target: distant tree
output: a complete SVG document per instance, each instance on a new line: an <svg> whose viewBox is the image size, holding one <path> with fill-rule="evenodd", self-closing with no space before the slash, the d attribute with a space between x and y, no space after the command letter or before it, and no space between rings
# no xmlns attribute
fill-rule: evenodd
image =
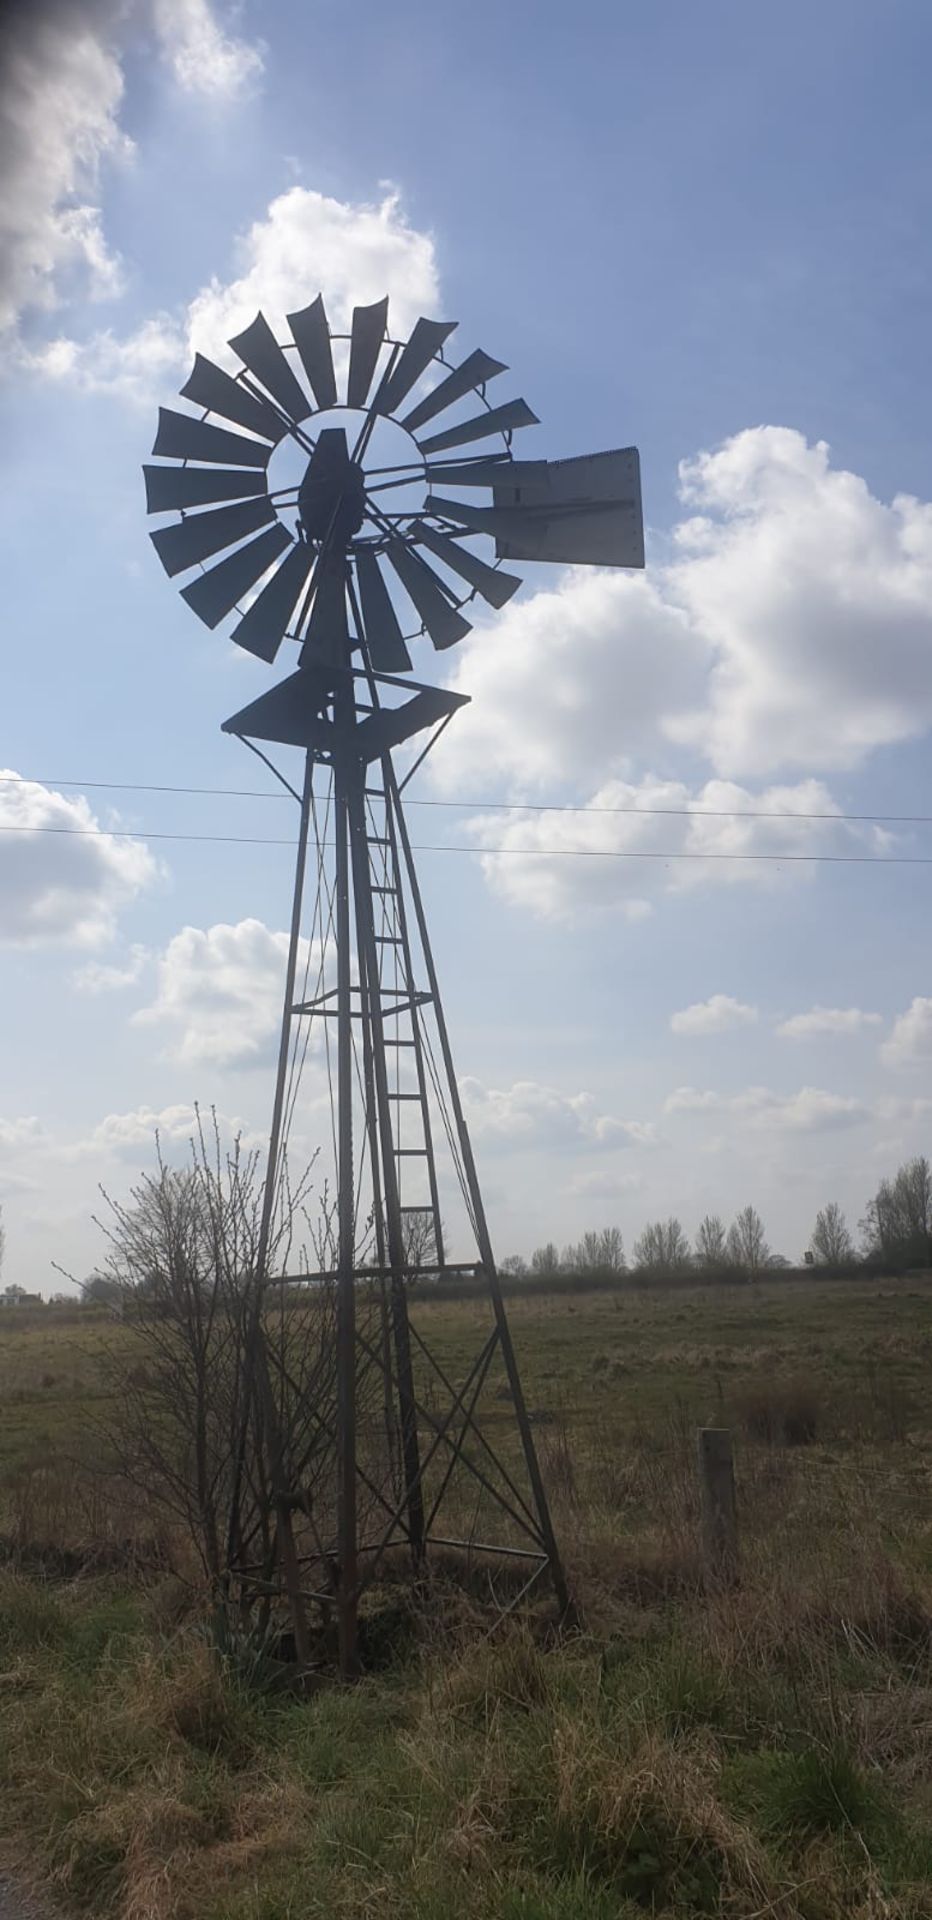
<svg viewBox="0 0 932 1920"><path fill-rule="evenodd" d="M772 1254L766 1240L763 1223L759 1214L752 1205L748 1205L738 1215L728 1231L727 1248L730 1262L751 1276L772 1264Z"/></svg>
<svg viewBox="0 0 932 1920"><path fill-rule="evenodd" d="M0 1274L2 1274L3 1263L5 1251L5 1230L2 1215L2 1208L0 1208Z"/></svg>
<svg viewBox="0 0 932 1920"><path fill-rule="evenodd" d="M124 1305L125 1289L123 1282L110 1274L94 1273L81 1286L81 1303L90 1306L105 1306L118 1310Z"/></svg>
<svg viewBox="0 0 932 1920"><path fill-rule="evenodd" d="M865 1253L871 1258L888 1262L895 1266L932 1264L932 1169L927 1158L919 1155L901 1166L893 1180L883 1179L860 1224Z"/></svg>
<svg viewBox="0 0 932 1920"><path fill-rule="evenodd" d="M522 1255L516 1253L508 1256L499 1263L499 1271L503 1274L513 1277L521 1277L528 1274L528 1264Z"/></svg>
<svg viewBox="0 0 932 1920"><path fill-rule="evenodd" d="M621 1272L625 1270L625 1260L622 1234L617 1225L603 1228L599 1234L599 1264L603 1271L610 1272Z"/></svg>
<svg viewBox="0 0 932 1920"><path fill-rule="evenodd" d="M716 1271L720 1271L728 1266L729 1260L726 1231L723 1220L717 1215L706 1215L701 1222L696 1235L695 1250L695 1260L699 1266Z"/></svg>
<svg viewBox="0 0 932 1920"><path fill-rule="evenodd" d="M438 1253L435 1217L431 1207L413 1209L402 1214L402 1236L406 1265L412 1269L429 1268L438 1264Z"/></svg>
<svg viewBox="0 0 932 1920"><path fill-rule="evenodd" d="M561 1269L560 1255L557 1247L554 1242L549 1242L534 1250L531 1257L531 1271L535 1274L542 1277L549 1277L558 1274Z"/></svg>
<svg viewBox="0 0 932 1920"><path fill-rule="evenodd" d="M650 1273L667 1274L688 1268L691 1263L689 1244L680 1222L674 1215L666 1219L648 1223L635 1243L632 1252L632 1258L635 1269Z"/></svg>
<svg viewBox="0 0 932 1920"><path fill-rule="evenodd" d="M811 1247L817 1264L825 1266L839 1266L850 1262L854 1255L854 1248L844 1214L834 1200L818 1211L811 1238Z"/></svg>

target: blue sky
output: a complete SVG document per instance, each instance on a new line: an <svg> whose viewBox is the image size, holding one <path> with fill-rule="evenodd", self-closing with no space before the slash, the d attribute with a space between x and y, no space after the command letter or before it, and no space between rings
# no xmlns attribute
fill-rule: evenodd
<svg viewBox="0 0 932 1920"><path fill-rule="evenodd" d="M850 857L932 856L930 828L837 816L932 814L932 451L929 73L932 22L921 0L755 8L734 4L400 6L137 0L7 7L0 134L6 567L2 765L0 832L0 1176L9 1278L49 1289L52 1259L83 1274L101 1251L92 1218L98 1181L119 1193L151 1158L154 1125L182 1151L195 1098L262 1139L290 883L288 850L160 840L163 832L287 836L291 817L278 801L132 792L118 783L264 786L219 722L268 682L268 671L201 627L163 575L149 544L139 468L198 347L213 353L262 306L273 322L323 289L333 316L388 291L399 331L421 313L459 319L458 352L480 345L504 360L541 420L520 451L550 457L634 442L640 447L649 538L646 576L530 571L521 595L440 665L472 699L412 793L463 805L412 809L414 839L487 851L423 854L422 875L496 1243L501 1254L617 1220L629 1245L646 1218L676 1210L691 1233L702 1214L757 1203L775 1246L798 1258L818 1206L836 1197L854 1224L881 1174L930 1142L932 1035L929 868L849 864ZM733 852L846 856L843 864L722 860ZM579 814L516 811L518 801L591 808Z"/></svg>

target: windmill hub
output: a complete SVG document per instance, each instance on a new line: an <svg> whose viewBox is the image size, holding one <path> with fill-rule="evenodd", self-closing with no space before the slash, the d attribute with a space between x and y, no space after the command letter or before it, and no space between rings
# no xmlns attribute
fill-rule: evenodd
<svg viewBox="0 0 932 1920"><path fill-rule="evenodd" d="M334 548L345 546L360 529L365 517L365 472L361 465L350 458L343 428L328 428L320 433L298 493L298 516L306 538L316 541L329 541Z"/></svg>

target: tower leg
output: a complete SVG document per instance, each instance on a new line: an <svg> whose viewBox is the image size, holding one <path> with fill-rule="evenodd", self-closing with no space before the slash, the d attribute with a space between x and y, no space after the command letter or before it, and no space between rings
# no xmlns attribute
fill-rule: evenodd
<svg viewBox="0 0 932 1920"><path fill-rule="evenodd" d="M342 699L337 697L334 710L341 748L334 756L335 857L338 1043L338 1263L336 1311L338 1636L340 1669L345 1678L353 1676L357 1665L358 1554L356 1494L355 1188L353 1158L352 1096L352 994L350 940L350 820L349 813L353 716L351 689L347 688Z"/></svg>
<svg viewBox="0 0 932 1920"><path fill-rule="evenodd" d="M470 1199L479 1251L487 1282L530 1484L537 1513L541 1542L549 1563L557 1605L562 1616L568 1615L572 1607L556 1540L503 1301L466 1120L461 1101L422 900L398 787L390 757L385 755L383 766L387 801L392 810L405 865L424 960L461 1156Z"/></svg>

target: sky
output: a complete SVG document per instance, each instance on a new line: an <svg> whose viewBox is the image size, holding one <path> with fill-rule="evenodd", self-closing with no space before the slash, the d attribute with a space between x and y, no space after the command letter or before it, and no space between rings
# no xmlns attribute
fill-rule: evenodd
<svg viewBox="0 0 932 1920"><path fill-rule="evenodd" d="M154 1135L183 1156L196 1102L259 1146L267 1127L291 888L291 813L220 721L269 685L269 669L201 626L159 567L148 538L140 467L198 349L213 355L262 308L273 324L323 291L333 321L388 292L392 330L404 335L418 315L457 319L456 355L484 346L540 417L518 451L546 459L635 443L641 450L647 570L529 569L520 595L439 659L425 643L414 665L471 696L410 790L412 831L484 1193L499 1256L617 1222L629 1248L646 1219L675 1212L691 1235L703 1214L757 1205L773 1246L798 1261L820 1206L837 1199L854 1228L880 1178L932 1138L932 781L932 446L929 72L932 20L924 0L833 0L768 9L722 0L510 5L316 0L9 0L0 12L0 394L5 544L0 806L0 1180L8 1280L49 1293L101 1260L100 1187L120 1197L154 1161ZM322 1119L312 1099L302 1123L309 1148Z"/></svg>

